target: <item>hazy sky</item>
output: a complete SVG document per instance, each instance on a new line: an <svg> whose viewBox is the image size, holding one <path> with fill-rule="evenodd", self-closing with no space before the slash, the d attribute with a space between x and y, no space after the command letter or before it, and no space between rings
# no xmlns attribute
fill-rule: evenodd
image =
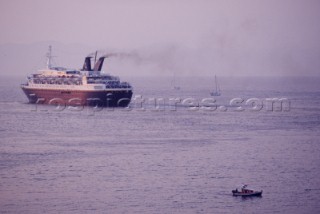
<svg viewBox="0 0 320 214"><path fill-rule="evenodd" d="M320 75L320 0L314 0L157 0L90 0L0 0L0 45L11 43L32 43L51 40L68 44L73 43L85 44L94 47L110 47L122 49L146 49L154 47L169 47L174 50L176 60L188 61L176 66L181 68L202 69L197 65L202 64L210 69L217 69L226 71L237 70L246 74L253 74L262 70L271 74Z"/></svg>

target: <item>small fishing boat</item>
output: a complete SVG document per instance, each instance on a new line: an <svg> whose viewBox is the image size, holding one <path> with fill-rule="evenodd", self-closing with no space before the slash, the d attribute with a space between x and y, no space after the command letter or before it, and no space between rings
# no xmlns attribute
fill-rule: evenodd
<svg viewBox="0 0 320 214"><path fill-rule="evenodd" d="M232 190L233 197L234 196L241 196L245 197L252 196L261 196L263 191L262 190L260 191L255 191L247 188L247 185L244 185L241 189L241 191L238 191L238 189L234 190Z"/></svg>

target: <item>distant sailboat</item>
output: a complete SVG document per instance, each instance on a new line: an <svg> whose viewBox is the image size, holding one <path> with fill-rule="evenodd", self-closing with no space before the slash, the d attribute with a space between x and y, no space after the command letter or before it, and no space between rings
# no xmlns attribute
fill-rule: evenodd
<svg viewBox="0 0 320 214"><path fill-rule="evenodd" d="M181 89L179 85L178 87L176 84L176 76L174 71L173 76L172 85L174 90L180 90Z"/></svg>
<svg viewBox="0 0 320 214"><path fill-rule="evenodd" d="M215 90L214 90L211 92L210 93L211 96L220 96L221 94L220 86L218 85L216 75L215 76Z"/></svg>

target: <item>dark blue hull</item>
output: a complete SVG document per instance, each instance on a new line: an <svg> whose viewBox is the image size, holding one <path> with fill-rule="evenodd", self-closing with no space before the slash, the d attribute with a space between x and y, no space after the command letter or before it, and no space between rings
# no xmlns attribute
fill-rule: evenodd
<svg viewBox="0 0 320 214"><path fill-rule="evenodd" d="M42 89L33 89L22 86L22 89L28 98L30 103L45 104L57 105L74 106L87 106L110 107L127 107L131 101L132 95L132 90L111 90L92 91L70 90L66 90L60 89L62 90Z"/></svg>

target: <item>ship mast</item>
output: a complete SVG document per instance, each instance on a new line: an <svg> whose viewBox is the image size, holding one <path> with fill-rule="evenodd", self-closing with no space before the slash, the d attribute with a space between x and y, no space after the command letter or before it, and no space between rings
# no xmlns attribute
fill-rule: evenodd
<svg viewBox="0 0 320 214"><path fill-rule="evenodd" d="M52 47L50 44L48 51L47 55L46 53L47 61L47 68L50 69L51 69L52 65L51 63L52 59Z"/></svg>
<svg viewBox="0 0 320 214"><path fill-rule="evenodd" d="M96 50L94 60L94 65L96 62L97 54L98 50L97 52Z"/></svg>

